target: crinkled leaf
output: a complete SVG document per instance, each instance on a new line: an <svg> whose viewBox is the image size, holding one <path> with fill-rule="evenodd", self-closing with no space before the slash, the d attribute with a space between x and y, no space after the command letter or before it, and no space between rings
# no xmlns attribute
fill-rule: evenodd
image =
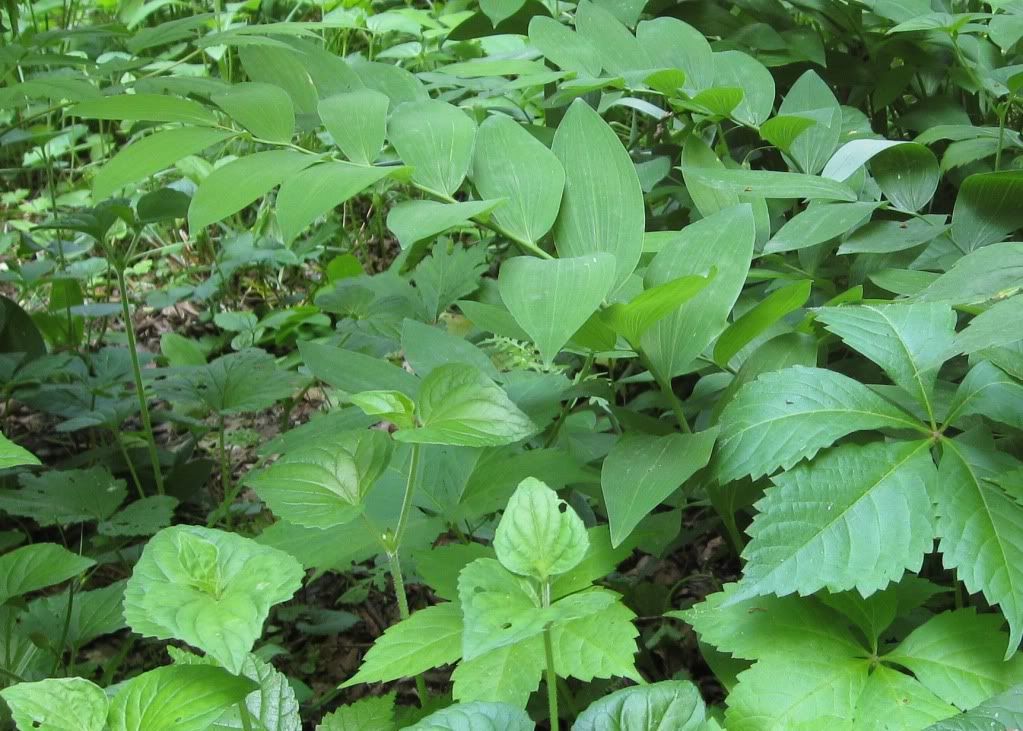
<svg viewBox="0 0 1023 731"><path fill-rule="evenodd" d="M0 695L10 708L18 731L105 731L109 702L103 690L91 682L82 678L53 678L31 683L20 683L0 690Z"/></svg>
<svg viewBox="0 0 1023 731"><path fill-rule="evenodd" d="M697 687L688 681L669 680L651 684L626 688L611 693L595 701L579 715L571 731L661 731L667 729L675 731L700 731L704 730L705 706Z"/></svg>
<svg viewBox="0 0 1023 731"><path fill-rule="evenodd" d="M407 727L404 731L533 731L536 725L523 710L505 703L479 702L453 705L430 715L411 726Z"/></svg>

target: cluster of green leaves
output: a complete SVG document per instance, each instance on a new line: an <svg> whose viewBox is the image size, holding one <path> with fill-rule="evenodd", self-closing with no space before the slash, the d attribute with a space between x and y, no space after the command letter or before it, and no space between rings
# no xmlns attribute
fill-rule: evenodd
<svg viewBox="0 0 1023 731"><path fill-rule="evenodd" d="M13 193L3 201L25 215L0 236L0 250L16 254L1 275L19 297L0 300L0 372L4 396L50 417L60 433L92 439L68 469L42 471L31 453L0 438L0 512L81 535L78 552L3 532L1 693L19 729L300 728L299 694L256 646L274 606L294 596L306 570L344 572L378 558L390 576L398 615L341 688L414 679L420 707L397 705L395 694L359 700L319 719L322 731L557 727L567 717L576 729L1011 729L1023 714L1023 441L1023 166L1019 96L1023 83L1023 7L1017 2L954 4L941 0L703 3L530 0L460 0L377 12L360 2L277 21L271 4L190 16L158 1L124 6L110 25L76 24L75 11L106 17L101 5L24 14L8 2L0 110L23 167L45 181L45 194ZM203 655L172 649L172 662L107 690L73 674L81 646L126 625L141 637L185 642ZM331 408L259 448L259 465L236 481L227 447L233 419L295 403L313 384ZM163 335L158 356L141 353L134 336L135 280L151 277L146 305L199 307L215 336ZM742 566L692 593L650 579L708 535L726 538ZM656 654L667 644L695 641L728 695L709 709L683 673L666 677ZM80 592L94 566L123 563L129 581ZM221 484L200 493L214 465L192 454L206 434L215 434ZM450 694L428 687L423 675L450 666ZM171 525L182 501L209 525ZM184 447L158 443L153 422L166 422ZM23 598L72 578L66 593ZM182 278L175 256L196 262ZM649 629L636 615L667 617Z"/></svg>

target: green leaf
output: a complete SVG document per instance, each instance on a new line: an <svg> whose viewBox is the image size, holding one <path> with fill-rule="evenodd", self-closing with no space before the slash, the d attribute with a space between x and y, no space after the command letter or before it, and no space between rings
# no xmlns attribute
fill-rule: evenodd
<svg viewBox="0 0 1023 731"><path fill-rule="evenodd" d="M925 731L1009 731L1023 724L1023 686L1016 686L1010 690L989 699L965 713L929 727Z"/></svg>
<svg viewBox="0 0 1023 731"><path fill-rule="evenodd" d="M721 192L735 194L748 194L766 198L788 198L818 200L856 201L857 197L855 192L845 184L823 177L802 174L761 170L698 168L688 168L685 174L699 184Z"/></svg>
<svg viewBox="0 0 1023 731"><path fill-rule="evenodd" d="M461 609L457 603L442 603L414 612L410 617L388 628L381 637L376 640L365 656L357 674L345 681L341 687L346 688L360 683L387 682L420 674L430 669L454 663L461 657L463 624Z"/></svg>
<svg viewBox="0 0 1023 731"><path fill-rule="evenodd" d="M759 134L764 140L786 152L790 149L793 143L803 132L817 124L816 120L806 117L794 115L776 115L762 124L759 130Z"/></svg>
<svg viewBox="0 0 1023 731"><path fill-rule="evenodd" d="M104 520L116 511L127 495L126 482L114 478L105 467L94 467L84 470L49 471L38 475L23 474L20 479L22 488L18 490L0 490L0 510L13 515L32 518L41 526L48 526L81 523Z"/></svg>
<svg viewBox="0 0 1023 731"><path fill-rule="evenodd" d="M315 731L395 731L395 692L381 696L369 696L349 705L342 706L333 712L325 716L317 726Z"/></svg>
<svg viewBox="0 0 1023 731"><path fill-rule="evenodd" d="M554 228L555 245L562 257L582 257L603 252L614 256L613 289L618 287L633 273L642 252L645 212L642 192L635 166L619 139L603 119L582 100L576 100L570 107L555 133L552 149L564 167L566 178L563 200Z"/></svg>
<svg viewBox="0 0 1023 731"><path fill-rule="evenodd" d="M1008 234L1023 226L1023 208L1018 204L1023 194L1023 170L972 174L961 184L953 212L951 232L952 239L963 251L970 252L1000 241Z"/></svg>
<svg viewBox="0 0 1023 731"><path fill-rule="evenodd" d="M458 190L470 166L477 129L474 121L464 112L448 103L436 100L403 103L391 113L388 129L388 136L402 160L413 168L412 180L430 190L449 197Z"/></svg>
<svg viewBox="0 0 1023 731"><path fill-rule="evenodd" d="M947 227L943 225L945 216L927 216L906 221L886 220L876 220L868 222L849 235L838 248L838 254L869 253L892 253L910 249L933 240L946 231Z"/></svg>
<svg viewBox="0 0 1023 731"><path fill-rule="evenodd" d="M671 495L682 484L709 461L717 433L716 428L696 434L671 434L659 437L641 434L627 434L615 444L603 462L601 474L601 485L611 532L611 542L614 547L621 545L643 518Z"/></svg>
<svg viewBox="0 0 1023 731"><path fill-rule="evenodd" d="M158 668L133 678L124 685L111 702L109 721L110 731L206 731L223 713L229 706L243 701L247 695L255 689L255 684L247 678L234 676L220 667L197 665L173 665Z"/></svg>
<svg viewBox="0 0 1023 731"><path fill-rule="evenodd" d="M66 625L66 642L69 647L80 647L101 636L117 632L126 626L123 617L122 607L125 582L121 581L96 590L75 592L69 606L69 591L49 595L29 602L27 612L21 616L22 628L30 635L35 632L44 637L58 638L64 634Z"/></svg>
<svg viewBox="0 0 1023 731"><path fill-rule="evenodd" d="M719 337L714 347L713 356L716 362L724 368L740 350L769 328L787 315L803 307L809 298L813 282L809 280L801 280L774 291L732 323Z"/></svg>
<svg viewBox="0 0 1023 731"><path fill-rule="evenodd" d="M801 172L816 175L822 170L837 147L842 130L842 114L840 106L829 86L812 70L807 70L796 81L785 96L779 108L779 115L800 115L812 119L815 123L794 139L786 152L797 164Z"/></svg>
<svg viewBox="0 0 1023 731"><path fill-rule="evenodd" d="M971 369L958 388L949 407L946 423L955 425L962 416L978 414L1017 428L1023 428L1023 385L988 361L982 361Z"/></svg>
<svg viewBox="0 0 1023 731"><path fill-rule="evenodd" d="M934 154L925 146L913 143L895 145L877 154L870 163L871 173L884 195L898 208L905 211L918 211L930 202L942 177Z"/></svg>
<svg viewBox="0 0 1023 731"><path fill-rule="evenodd" d="M196 232L241 210L268 192L287 178L316 162L317 157L286 149L257 152L237 159L217 168L202 181L192 199L188 215L188 223L191 231Z"/></svg>
<svg viewBox="0 0 1023 731"><path fill-rule="evenodd" d="M988 348L1008 345L1023 338L1015 329L1023 319L1023 296L1014 296L996 303L991 307L972 319L967 327L955 337L955 351L968 355Z"/></svg>
<svg viewBox="0 0 1023 731"><path fill-rule="evenodd" d="M801 465L772 479L775 484L755 506L759 511L747 531L752 539L743 552L746 563L739 591L729 599L734 602L751 596L773 593L782 596L796 592L804 596L823 588L836 592L855 588L865 597L899 579L905 570L918 571L933 542L932 510L928 490L933 485L936 472L925 441L839 446L807 465Z"/></svg>
<svg viewBox="0 0 1023 731"><path fill-rule="evenodd" d="M534 731L535 725L525 711L505 703L474 702L463 704L456 704L431 714L414 725L407 727L404 731Z"/></svg>
<svg viewBox="0 0 1023 731"><path fill-rule="evenodd" d="M174 511L178 504L178 499L165 495L154 495L145 497L130 503L125 507L98 524L98 533L107 536L150 536L172 523Z"/></svg>
<svg viewBox="0 0 1023 731"><path fill-rule="evenodd" d="M578 716L571 731L659 731L666 728L675 731L704 731L705 707L698 689L691 682L670 680L647 685L625 688L609 694L595 701Z"/></svg>
<svg viewBox="0 0 1023 731"><path fill-rule="evenodd" d="M626 677L640 683L642 679L635 667L635 656L638 650L635 640L640 633L633 623L636 615L622 603L617 601L598 611L554 625L551 629L552 654L556 671L559 676L576 678L584 682L589 682L596 678Z"/></svg>
<svg viewBox="0 0 1023 731"><path fill-rule="evenodd" d="M779 468L787 469L803 459L809 458L841 437L854 432L884 427L925 431L923 426L858 382L839 373L822 369L795 366L763 374L757 380L742 387L734 399L722 412L717 459L718 479L723 483L748 475L754 478L769 474Z"/></svg>
<svg viewBox="0 0 1023 731"><path fill-rule="evenodd" d="M217 117L208 109L197 102L184 98L155 94L138 93L122 94L87 100L77 104L69 110L69 114L87 119L163 122L178 122L206 126L216 126Z"/></svg>
<svg viewBox="0 0 1023 731"><path fill-rule="evenodd" d="M410 429L415 427L414 418L415 404L408 396L397 391L366 391L348 396L351 402L369 416L374 416L392 423L400 429Z"/></svg>
<svg viewBox="0 0 1023 731"><path fill-rule="evenodd" d="M638 345L642 337L650 328L701 292L716 277L716 271L711 271L706 276L694 275L684 276L644 290L627 303L616 303L601 311L602 320L629 343Z"/></svg>
<svg viewBox="0 0 1023 731"><path fill-rule="evenodd" d="M543 670L543 647L541 637L535 636L527 640L493 650L471 660L462 660L452 673L454 699L463 703L477 701L504 702L520 708L526 707L530 696L538 688Z"/></svg>
<svg viewBox="0 0 1023 731"><path fill-rule="evenodd" d="M909 669L924 686L941 698L963 709L972 708L988 698L1023 682L1023 656L1007 662L1003 661L1006 638L1000 618L991 614L977 614L973 607L936 615L910 633L902 642L882 659Z"/></svg>
<svg viewBox="0 0 1023 731"><path fill-rule="evenodd" d="M676 311L653 325L642 337L641 346L655 369L668 378L683 374L725 326L728 316L744 285L752 257L755 235L752 210L745 204L718 212L687 226L672 237L665 247L654 257L647 269L644 283L649 289L680 277L715 270L717 275L698 293Z"/></svg>
<svg viewBox="0 0 1023 731"><path fill-rule="evenodd" d="M823 204L812 206L788 220L764 247L764 254L799 250L827 242L848 232L864 222L880 204L873 202L853 202Z"/></svg>
<svg viewBox="0 0 1023 731"><path fill-rule="evenodd" d="M371 390L395 390L415 398L419 391L420 381L416 376L389 362L354 351L309 341L299 341L298 348L303 361L315 377L331 386L351 394Z"/></svg>
<svg viewBox="0 0 1023 731"><path fill-rule="evenodd" d="M290 451L268 468L247 475L245 481L277 516L299 525L322 529L348 524L363 512L365 498L389 464L393 443L386 433L378 430L360 430L325 435L307 446Z"/></svg>
<svg viewBox="0 0 1023 731"><path fill-rule="evenodd" d="M475 292L480 286L482 276L486 268L487 251L483 246L466 248L456 245L449 248L442 242L434 246L433 253L421 261L416 268L413 278L427 312L431 318L435 319L454 302Z"/></svg>
<svg viewBox="0 0 1023 731"><path fill-rule="evenodd" d="M383 178L394 173L397 168L374 167L335 161L329 161L292 172L282 181L276 201L277 220L285 243L289 243L318 218L328 213L345 201L362 192Z"/></svg>
<svg viewBox="0 0 1023 731"><path fill-rule="evenodd" d="M711 47L704 35L687 23L672 17L659 17L640 22L636 28L636 36L640 45L650 59L653 68L684 70L685 76L684 89L697 92L711 87L714 82L714 59Z"/></svg>
<svg viewBox="0 0 1023 731"><path fill-rule="evenodd" d="M459 596L463 614L462 654L465 660L472 660L500 648L516 644L540 634L552 618L552 611L540 607L540 597L528 581L507 571L496 559L480 558L471 562L460 572L458 584Z"/></svg>
<svg viewBox="0 0 1023 731"><path fill-rule="evenodd" d="M999 471L998 454L970 445L963 440L947 440L942 441L942 454L933 497L937 510L936 532L944 567L957 572L958 577L970 592L982 592L989 603L998 604L1010 627L1010 635L1006 657L1012 657L1023 636L1023 507L1017 499L989 480Z"/></svg>
<svg viewBox="0 0 1023 731"><path fill-rule="evenodd" d="M535 245L553 226L559 210L565 183L565 172L557 156L524 128L507 116L497 114L488 118L478 129L470 177L480 195L485 199L507 198L507 202L493 213L494 221L513 235Z"/></svg>
<svg viewBox="0 0 1023 731"><path fill-rule="evenodd" d="M773 76L759 61L740 51L734 50L713 53L714 79L714 86L742 88L743 92L743 99L732 114L733 119L747 126L757 127L767 119L773 109L775 94L775 85Z"/></svg>
<svg viewBox="0 0 1023 731"><path fill-rule="evenodd" d="M295 115L290 96L280 86L258 82L234 83L226 92L213 95L211 99L238 123L254 135L272 142L290 142L295 128Z"/></svg>
<svg viewBox="0 0 1023 731"><path fill-rule="evenodd" d="M1023 243L1006 242L988 245L957 260L951 269L932 282L917 295L918 301L945 302L951 304L972 304L1018 292L1023 278Z"/></svg>
<svg viewBox="0 0 1023 731"><path fill-rule="evenodd" d="M65 581L78 575L96 564L93 560L75 554L58 545L50 543L38 543L22 547L10 552L0 555L0 606L13 598Z"/></svg>
<svg viewBox="0 0 1023 731"><path fill-rule="evenodd" d="M386 132L386 121L390 100L385 94L374 89L358 89L329 97L319 102L318 109L320 118L336 144L350 161L369 166L376 160L383 146Z"/></svg>
<svg viewBox="0 0 1023 731"><path fill-rule="evenodd" d="M27 450L16 444L0 433L0 469L8 469L19 466L26 465L40 465L41 463L37 457Z"/></svg>
<svg viewBox="0 0 1023 731"><path fill-rule="evenodd" d="M549 260L544 260L531 257L518 257L505 261L499 273L498 285L502 300L516 321L535 343L546 363L551 363L565 344L597 310L614 285L615 261L609 254L598 253L593 255Z"/></svg>
<svg viewBox="0 0 1023 731"><path fill-rule="evenodd" d="M160 343L161 354L166 358L169 365L173 367L180 366L201 366L206 364L206 355L202 348L197 341L172 332L161 334Z"/></svg>
<svg viewBox="0 0 1023 731"><path fill-rule="evenodd" d="M221 130L193 127L158 131L123 148L100 169L93 180L93 196L95 200L103 200L128 184L136 182L168 167L186 156L197 153L215 144L233 137L235 133Z"/></svg>
<svg viewBox="0 0 1023 731"><path fill-rule="evenodd" d="M941 304L908 304L847 306L817 310L815 316L829 331L839 336L847 345L881 366L891 379L929 409L938 371L942 365L954 352L956 316L951 307Z"/></svg>
<svg viewBox="0 0 1023 731"><path fill-rule="evenodd" d="M587 38L596 49L601 59L603 68L611 74L622 75L632 71L650 69L651 63L644 50L637 40L619 19L611 11L589 0L582 0L576 9L575 24L577 33ZM617 1L611 7L623 5L621 0Z"/></svg>
<svg viewBox="0 0 1023 731"><path fill-rule="evenodd" d="M517 442L535 433L537 427L508 397L506 393L475 367L461 362L438 366L423 380L418 400L420 426L415 429L396 432L394 436L398 441L472 447L495 446Z"/></svg>
<svg viewBox="0 0 1023 731"><path fill-rule="evenodd" d="M515 574L535 578L543 582L554 576L566 573L576 566L586 554L589 545L585 527L580 517L544 483L533 478L527 478L519 484L502 516L495 533L494 544L498 559L504 567Z"/></svg>
<svg viewBox="0 0 1023 731"><path fill-rule="evenodd" d="M55 678L29 683L21 683L0 690L0 695L10 708L16 725L20 731L105 731L109 702L103 690L84 678L67 678Z"/></svg>
<svg viewBox="0 0 1023 731"><path fill-rule="evenodd" d="M601 61L601 54L589 38L572 30L559 21L549 17L537 15L530 20L528 30L530 44L537 49L556 66L567 71L577 72L584 77L599 77L602 68Z"/></svg>
<svg viewBox="0 0 1023 731"><path fill-rule="evenodd" d="M241 536L196 526L181 525L165 529L150 540L135 567L125 593L125 618L133 630L142 635L162 639L179 639L203 650L231 672L237 674L256 640L272 605L289 599L300 586L303 575L302 567L289 555Z"/></svg>
<svg viewBox="0 0 1023 731"><path fill-rule="evenodd" d="M520 9L524 3L524 0L480 0L479 4L481 9L487 16L495 27L503 21L515 15Z"/></svg>
<svg viewBox="0 0 1023 731"><path fill-rule="evenodd" d="M854 721L858 728L873 728L924 729L934 722L954 715L958 710L944 700L947 696L938 696L916 679L882 665L874 669L856 704L854 711Z"/></svg>
<svg viewBox="0 0 1023 731"><path fill-rule="evenodd" d="M406 360L418 374L426 375L441 365L452 363L468 363L494 379L498 376L497 370L489 356L482 350L465 339L438 327L429 325L407 318L402 324L401 342Z"/></svg>
<svg viewBox="0 0 1023 731"><path fill-rule="evenodd" d="M477 217L484 217L496 209L501 210L507 204L502 200L487 200L450 203L422 200L411 200L402 202L391 208L387 216L387 226L397 237L401 248L408 249L419 241L435 238L439 234L457 226L463 225Z"/></svg>

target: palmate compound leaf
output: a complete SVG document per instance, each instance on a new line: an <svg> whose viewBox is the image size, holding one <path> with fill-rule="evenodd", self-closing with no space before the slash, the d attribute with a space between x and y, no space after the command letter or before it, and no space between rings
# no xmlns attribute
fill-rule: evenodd
<svg viewBox="0 0 1023 731"><path fill-rule="evenodd" d="M67 678L53 678L31 683L20 683L0 690L0 696L10 707L14 721L19 731L105 731L109 702L104 690L84 678Z"/></svg>
<svg viewBox="0 0 1023 731"><path fill-rule="evenodd" d="M718 479L723 483L748 475L756 479L780 468L787 469L846 435L858 431L883 428L912 429L927 433L926 428L907 414L853 379L833 371L802 366L793 366L779 371L769 372L743 387L723 411L716 458Z"/></svg>
<svg viewBox="0 0 1023 731"><path fill-rule="evenodd" d="M917 571L933 542L932 509L928 492L937 474L929 453L929 441L840 445L809 464L799 466L774 478L775 484L756 505L759 512L747 531L752 538L743 553L746 563L742 582L730 601L771 593L782 596L797 592L804 596L825 587L834 592L855 588L865 597L898 579L907 570Z"/></svg>
<svg viewBox="0 0 1023 731"><path fill-rule="evenodd" d="M330 528L346 524L357 518L364 508L364 499L390 462L393 443L387 433L377 430L358 430L322 435L313 443L289 452L268 468L250 474L244 479L276 515L294 524L315 528Z"/></svg>
<svg viewBox="0 0 1023 731"><path fill-rule="evenodd" d="M705 727L705 705L696 686L690 682L669 680L647 685L632 687L613 692L594 702L578 716L571 731L660 731L668 729L675 731L702 731Z"/></svg>
<svg viewBox="0 0 1023 731"><path fill-rule="evenodd" d="M461 363L451 363L435 367L422 382L417 402L419 426L413 429L404 429L395 433L394 438L403 442L473 447L499 446L516 442L533 435L538 429L535 425L508 397L504 390L473 365Z"/></svg>
<svg viewBox="0 0 1023 731"><path fill-rule="evenodd" d="M504 703L475 702L463 704L456 704L431 714L417 723L404 729L404 731L533 731L536 726L523 709Z"/></svg>
<svg viewBox="0 0 1023 731"><path fill-rule="evenodd" d="M303 574L301 566L290 555L238 535L201 527L181 525L165 529L151 539L135 567L125 593L125 617L130 627L139 634L160 639L176 638L201 649L234 674L241 672L244 661L259 635L272 605L289 599L300 586Z"/></svg>
<svg viewBox="0 0 1023 731"><path fill-rule="evenodd" d="M1023 635L1023 506L1016 497L991 480L1010 468L1004 455L994 451L993 441L989 446L977 445L961 439L942 441L942 454L933 497L937 508L936 530L944 567L957 572L958 577L970 592L982 592L990 604L998 604L1009 625L1010 633L1006 657L1014 655Z"/></svg>

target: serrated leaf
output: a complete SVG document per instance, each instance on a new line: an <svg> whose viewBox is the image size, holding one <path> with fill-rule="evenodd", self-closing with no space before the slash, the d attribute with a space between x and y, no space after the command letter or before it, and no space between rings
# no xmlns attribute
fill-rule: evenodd
<svg viewBox="0 0 1023 731"><path fill-rule="evenodd" d="M626 677L640 683L642 679L635 667L634 656L638 650L635 639L640 633L633 623L636 615L621 602L616 602L599 611L554 625L551 629L552 656L557 674L562 677L573 677L588 683L595 678Z"/></svg>
<svg viewBox="0 0 1023 731"><path fill-rule="evenodd" d="M463 623L461 609L457 603L442 603L414 612L410 617L389 628L376 641L365 656L357 674L345 681L341 687L346 688L360 683L383 682L414 676L433 668L454 663L462 656L462 643Z"/></svg>
<svg viewBox="0 0 1023 731"><path fill-rule="evenodd" d="M620 286L634 270L642 253L645 213L642 191L635 167L619 139L603 119L582 100L576 100L570 107L555 133L552 149L564 167L566 179L561 208L554 226L554 239L559 254L564 257L582 257L605 253L613 256L613 288Z"/></svg>
<svg viewBox="0 0 1023 731"><path fill-rule="evenodd" d="M271 84L256 82L234 83L226 92L212 95L211 100L237 122L257 137L274 142L290 142L295 126L295 115L290 96L281 87Z"/></svg>
<svg viewBox="0 0 1023 731"><path fill-rule="evenodd" d="M752 539L743 552L746 563L739 591L731 600L770 593L784 595L797 592L803 596L824 588L834 592L855 588L865 597L889 584L908 570L917 571L933 543L932 510L928 491L937 473L928 451L929 441L838 446L809 465L801 465L774 478L775 485L755 504L759 512L747 531Z"/></svg>
<svg viewBox="0 0 1023 731"><path fill-rule="evenodd" d="M1014 728L1023 726L1023 686L1017 686L1009 690L985 701L968 712L928 727L925 731L1010 731Z"/></svg>
<svg viewBox="0 0 1023 731"><path fill-rule="evenodd" d="M389 464L392 451L392 441L386 433L376 430L358 430L338 433L321 437L312 444L289 452L268 468L248 475L245 480L278 516L298 525L324 529L346 524L356 519L363 511L365 498Z"/></svg>
<svg viewBox="0 0 1023 731"><path fill-rule="evenodd" d="M544 483L533 478L527 478L520 483L510 500L496 529L494 544L498 560L508 570L518 575L535 578L542 582L571 570L584 558L589 545L588 538L582 519Z"/></svg>
<svg viewBox="0 0 1023 731"><path fill-rule="evenodd" d="M526 706L530 696L539 686L545 661L541 637L535 636L526 640L499 648L472 659L460 662L452 674L454 699L461 702L486 701L507 703L521 708Z"/></svg>
<svg viewBox="0 0 1023 731"><path fill-rule="evenodd" d="M534 434L537 428L528 417L511 402L504 390L473 366L461 362L438 366L423 380L418 399L419 426L414 429L397 431L393 438L406 442L478 447L511 444Z"/></svg>
<svg viewBox="0 0 1023 731"><path fill-rule="evenodd" d="M127 492L125 480L115 479L105 467L94 467L84 470L49 471L38 475L23 474L20 479L22 487L18 490L0 490L0 510L13 515L32 518L41 526L63 525L103 520L109 517L125 499Z"/></svg>
<svg viewBox="0 0 1023 731"><path fill-rule="evenodd" d="M255 683L247 678L235 676L219 667L198 665L173 665L158 668L138 676L127 682L111 701L109 720L110 731L206 731L229 706L240 702L255 689Z"/></svg>
<svg viewBox="0 0 1023 731"><path fill-rule="evenodd" d="M961 417L972 415L982 415L990 419L1018 428L1023 428L1023 385L988 361L981 361L970 370L957 389L950 405L946 423L955 425Z"/></svg>
<svg viewBox="0 0 1023 731"><path fill-rule="evenodd" d="M125 593L125 618L132 629L142 635L164 639L176 638L202 649L234 674L240 672L244 661L262 630L262 626L272 605L289 599L300 586L303 575L302 567L290 555L238 535L200 527L183 525L165 529L150 540L135 567Z"/></svg>
<svg viewBox="0 0 1023 731"><path fill-rule="evenodd" d="M75 554L58 545L50 543L37 543L16 549L0 556L0 606L11 599L64 581L76 576L94 565L95 561Z"/></svg>
<svg viewBox="0 0 1023 731"><path fill-rule="evenodd" d="M593 702L577 718L571 731L660 731L666 729L677 731L704 731L705 707L698 688L689 681L670 680L615 691Z"/></svg>
<svg viewBox="0 0 1023 731"><path fill-rule="evenodd" d="M921 404L930 408L937 373L944 361L953 355L956 319L955 313L949 305L919 303L915 304L865 305L821 309L816 312L816 318L851 347L882 367L895 383L914 396Z"/></svg>
<svg viewBox="0 0 1023 731"><path fill-rule="evenodd" d="M963 709L973 708L987 698L1023 682L1023 657L1016 657L1006 663L1003 658L1006 639L1000 618L991 614L977 614L974 608L939 613L914 630L893 650L885 656L885 660L908 668L924 686L939 697Z"/></svg>
<svg viewBox="0 0 1023 731"><path fill-rule="evenodd" d="M432 254L421 261L415 270L413 278L424 305L431 319L435 319L454 302L475 292L480 286L482 276L486 268L487 251L484 247L465 248L457 245L447 248L442 241L439 245L435 245Z"/></svg>
<svg viewBox="0 0 1023 731"><path fill-rule="evenodd" d="M369 88L355 90L331 96L319 102L318 111L320 117L335 143L351 162L368 165L374 162L384 144L387 113L390 101L387 95Z"/></svg>
<svg viewBox="0 0 1023 731"><path fill-rule="evenodd" d="M377 697L367 697L349 705L343 706L323 717L322 721L316 726L316 731L395 731L395 696L393 692L386 695Z"/></svg>
<svg viewBox="0 0 1023 731"><path fill-rule="evenodd" d="M0 469L9 469L17 466L28 465L40 465L41 463L37 457L27 450L16 444L0 433Z"/></svg>
<svg viewBox="0 0 1023 731"><path fill-rule="evenodd" d="M9 706L18 731L105 731L109 702L103 690L84 678L68 678L55 678L29 683L20 683L0 690L0 696Z"/></svg>
<svg viewBox="0 0 1023 731"><path fill-rule="evenodd" d="M755 478L772 473L779 468L787 469L803 459L809 458L841 437L857 431L882 428L914 429L924 432L924 427L902 411L881 398L865 386L837 372L801 366L793 366L761 375L757 380L742 387L722 413L717 458L718 479L723 483L748 475Z"/></svg>
<svg viewBox="0 0 1023 731"><path fill-rule="evenodd" d="M481 702L456 704L428 716L412 726L406 727L405 731L533 731L536 725L523 710L509 704Z"/></svg>
<svg viewBox="0 0 1023 731"><path fill-rule="evenodd" d="M472 660L499 648L516 644L540 634L551 619L551 613L540 606L539 597L526 580L508 572L496 559L480 558L467 565L460 573L458 586L464 619L462 642L462 654L465 660Z"/></svg>
<svg viewBox="0 0 1023 731"><path fill-rule="evenodd" d="M73 647L80 647L101 636L119 631L125 627L122 609L125 581L120 581L96 590L75 592L69 608L69 591L39 598L30 602L21 620L23 629L30 634L34 632L46 637L58 638L66 633L66 643Z"/></svg>
<svg viewBox="0 0 1023 731"><path fill-rule="evenodd" d="M872 673L854 709L854 723L861 728L895 728L905 731L920 731L934 722L954 715L958 710L930 690L917 680L905 674L880 665Z"/></svg>
<svg viewBox="0 0 1023 731"><path fill-rule="evenodd" d="M615 444L603 462L601 473L601 483L610 529L612 547L620 546L644 517L652 511L698 470L708 463L718 431L714 429L695 434L671 434L659 437L641 434L627 434Z"/></svg>
<svg viewBox="0 0 1023 731"><path fill-rule="evenodd" d="M178 504L178 499L167 495L157 495L145 497L130 503L125 507L98 524L98 531L101 535L112 536L149 536L170 525L173 519L174 511Z"/></svg>
<svg viewBox="0 0 1023 731"><path fill-rule="evenodd" d="M403 161L413 167L412 180L432 191L451 197L458 190L470 166L477 129L475 123L465 112L446 102L435 100L402 103L391 114L388 127L388 137Z"/></svg>

